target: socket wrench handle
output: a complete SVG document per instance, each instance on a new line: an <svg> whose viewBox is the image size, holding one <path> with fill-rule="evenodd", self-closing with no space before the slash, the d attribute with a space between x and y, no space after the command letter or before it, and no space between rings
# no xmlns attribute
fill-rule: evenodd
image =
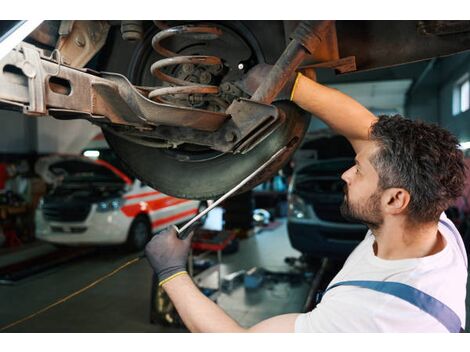
<svg viewBox="0 0 470 352"><path fill-rule="evenodd" d="M241 188L276 159L280 155L289 147L285 146L273 155L264 163L234 187L214 202L207 208L205 210L198 214L179 229L175 226L177 233L177 237L182 240L186 238L190 233L197 221L203 217L223 201L232 195Z"/></svg>

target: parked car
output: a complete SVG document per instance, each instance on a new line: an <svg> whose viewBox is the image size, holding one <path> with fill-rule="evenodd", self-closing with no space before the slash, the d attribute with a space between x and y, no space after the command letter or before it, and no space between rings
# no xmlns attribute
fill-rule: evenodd
<svg viewBox="0 0 470 352"><path fill-rule="evenodd" d="M344 183L341 179L342 173L354 164L354 152L344 137L336 135L320 133L321 138L307 140L301 149L316 150L315 154L319 159L310 157L297 164L290 183L288 193L288 214L287 225L290 242L293 248L310 257L335 257L339 258L346 257L364 237L367 231L367 227L359 223L352 223L343 218L340 212L340 206L344 197L343 189ZM336 152L332 155L331 148L324 152L323 146L334 145ZM334 159L333 155L342 155Z"/></svg>
<svg viewBox="0 0 470 352"><path fill-rule="evenodd" d="M36 237L41 240L63 246L124 244L131 250L142 250L153 233L171 224L177 224L188 220L206 207L205 202L175 198L155 190L137 179L133 179L121 170L107 161L80 156L53 156L40 160L42 174L47 174L46 180L56 177L51 191L42 198L36 213ZM105 154L109 159L112 151L107 149Z"/></svg>

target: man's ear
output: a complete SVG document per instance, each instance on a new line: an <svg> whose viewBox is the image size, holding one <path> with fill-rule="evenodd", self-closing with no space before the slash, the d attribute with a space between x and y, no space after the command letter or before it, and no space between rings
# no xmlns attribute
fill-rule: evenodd
<svg viewBox="0 0 470 352"><path fill-rule="evenodd" d="M389 188L383 192L382 198L382 202L384 209L384 211L390 214L396 215L405 212L409 204L411 197L408 191L402 188Z"/></svg>

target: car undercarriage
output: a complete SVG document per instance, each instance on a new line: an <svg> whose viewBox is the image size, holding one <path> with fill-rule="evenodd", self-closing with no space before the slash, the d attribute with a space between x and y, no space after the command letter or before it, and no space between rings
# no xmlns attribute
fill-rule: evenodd
<svg viewBox="0 0 470 352"><path fill-rule="evenodd" d="M242 192L272 177L290 158L302 140L308 128L310 116L279 94L296 70L314 78L316 69L329 69L340 75L377 69L449 55L470 49L470 21L163 21L45 21L22 42L0 60L0 108L18 110L29 116L52 116L57 119L85 119L101 127L109 144L132 173L146 183L162 192L176 197L195 199L213 199L223 194L248 175L283 146L289 146L279 159L243 188ZM126 74L109 72L111 58L130 42L133 49L130 57L123 56L127 70ZM22 25L24 21L4 21L1 29L4 39ZM274 65L264 77L257 77L257 85L250 84L256 66Z"/></svg>

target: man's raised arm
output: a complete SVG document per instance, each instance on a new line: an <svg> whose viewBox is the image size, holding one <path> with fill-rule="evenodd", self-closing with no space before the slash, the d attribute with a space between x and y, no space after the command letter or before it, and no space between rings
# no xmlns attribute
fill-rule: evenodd
<svg viewBox="0 0 470 352"><path fill-rule="evenodd" d="M368 139L370 126L377 121L377 118L367 109L358 102L337 90L322 85L308 78L301 74L298 74L291 96L291 100L305 110L311 113L320 119L336 132L346 137L350 142L357 154L364 141Z"/></svg>

